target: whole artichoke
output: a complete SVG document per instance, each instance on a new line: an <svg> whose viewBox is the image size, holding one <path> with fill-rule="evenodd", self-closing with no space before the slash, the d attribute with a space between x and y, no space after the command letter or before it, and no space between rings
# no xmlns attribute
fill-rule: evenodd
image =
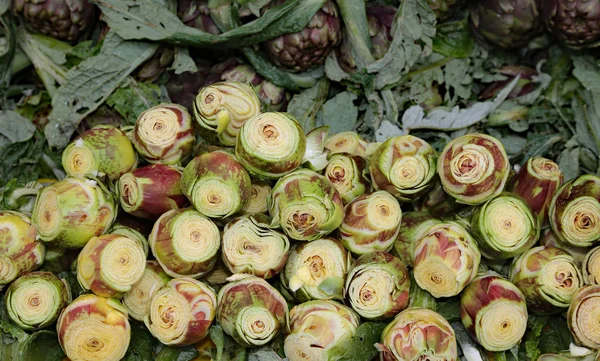
<svg viewBox="0 0 600 361"><path fill-rule="evenodd" d="M205 32L217 35L220 34L220 30L210 16L210 10L208 6L208 0L177 0L177 16L188 26L196 28Z"/></svg>
<svg viewBox="0 0 600 361"><path fill-rule="evenodd" d="M559 40L569 47L576 49L596 47L600 45L600 0L546 0L542 2L542 13L543 19L549 31L553 33Z"/></svg>
<svg viewBox="0 0 600 361"><path fill-rule="evenodd" d="M526 45L532 38L541 33L542 27L542 21L539 13L538 0L481 0L477 1L472 1L470 5L471 21L477 35L485 39L495 45L504 48L516 48Z"/></svg>
<svg viewBox="0 0 600 361"><path fill-rule="evenodd" d="M264 43L264 47L271 60L278 65L285 68L296 71L304 71L317 66L323 64L329 54L340 42L342 37L341 22L339 15L338 9L334 1L327 0L323 7L315 14L307 26L302 30L298 32L285 34L269 40ZM284 2L281 0L270 3L274 6Z"/></svg>
<svg viewBox="0 0 600 361"><path fill-rule="evenodd" d="M97 8L87 0L13 0L13 9L16 14L21 15L25 23L32 31L53 37L57 39L74 43L87 34L88 30L92 29L97 19Z"/></svg>

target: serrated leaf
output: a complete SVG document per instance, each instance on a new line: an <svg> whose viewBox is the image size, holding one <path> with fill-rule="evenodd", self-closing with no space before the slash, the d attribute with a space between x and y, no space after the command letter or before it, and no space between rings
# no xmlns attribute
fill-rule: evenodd
<svg viewBox="0 0 600 361"><path fill-rule="evenodd" d="M35 125L28 119L22 116L18 113L14 111L4 110L0 110L0 147L3 147L13 143L28 141L35 134Z"/></svg>
<svg viewBox="0 0 600 361"><path fill-rule="evenodd" d="M348 347L345 356L340 359L340 361L371 361L379 352L373 345L380 341L382 332L388 323L386 322L364 322L359 326Z"/></svg>
<svg viewBox="0 0 600 361"><path fill-rule="evenodd" d="M358 116L358 107L353 103L357 98L356 94L347 91L339 93L335 96L327 101L322 107L317 117L317 123L320 125L324 125L329 126L330 132L332 134L353 130L356 124Z"/></svg>

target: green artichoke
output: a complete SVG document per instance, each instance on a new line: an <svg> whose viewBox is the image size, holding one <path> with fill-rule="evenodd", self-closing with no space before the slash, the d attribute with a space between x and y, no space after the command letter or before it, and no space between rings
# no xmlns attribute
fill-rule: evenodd
<svg viewBox="0 0 600 361"><path fill-rule="evenodd" d="M600 0L546 0L542 2L542 15L547 28L562 42L569 47L576 49L596 47L600 45Z"/></svg>
<svg viewBox="0 0 600 361"><path fill-rule="evenodd" d="M579 345L592 349L600 349L600 326L597 321L600 317L600 285L588 285L579 289L574 295L571 303L567 312L567 316L568 326L575 341Z"/></svg>

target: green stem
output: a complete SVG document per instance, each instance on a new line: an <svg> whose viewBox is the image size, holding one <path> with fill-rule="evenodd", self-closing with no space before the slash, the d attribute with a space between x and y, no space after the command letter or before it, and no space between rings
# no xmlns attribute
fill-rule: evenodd
<svg viewBox="0 0 600 361"><path fill-rule="evenodd" d="M339 0L337 1L344 23L346 35L349 39L352 46L358 56L357 61L359 67L364 68L369 64L374 62L375 60L371 52L372 46L371 40L369 34L368 20L366 14L365 2L362 0Z"/></svg>

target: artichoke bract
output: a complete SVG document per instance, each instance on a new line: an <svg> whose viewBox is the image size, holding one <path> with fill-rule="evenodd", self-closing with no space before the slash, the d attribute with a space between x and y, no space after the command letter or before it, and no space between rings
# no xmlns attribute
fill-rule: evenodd
<svg viewBox="0 0 600 361"><path fill-rule="evenodd" d="M313 17L304 29L298 32L285 34L266 41L263 46L272 61L279 66L296 71L304 71L315 67L324 63L330 52L340 43L342 36L341 22L335 1L331 0L327 0L323 6ZM280 4L284 2L283 0L278 0L271 3L274 4Z"/></svg>
<svg viewBox="0 0 600 361"><path fill-rule="evenodd" d="M531 249L514 260L510 270L509 278L524 294L530 311L534 314L554 314L562 311L570 305L574 293L584 284L582 275L573 258L569 253L559 248L539 246Z"/></svg>
<svg viewBox="0 0 600 361"><path fill-rule="evenodd" d="M200 131L206 138L211 139L215 138L220 143L226 146L235 146L240 129L247 120L259 114L261 109L260 100L250 85L238 82L220 82L205 87L201 89L194 102L194 116L197 122L200 126Z"/></svg>
<svg viewBox="0 0 600 361"><path fill-rule="evenodd" d="M600 43L600 13L597 11L600 6L600 1L596 0L547 0L542 2L542 15L547 28L556 38L569 47L574 49L589 48L597 47Z"/></svg>
<svg viewBox="0 0 600 361"><path fill-rule="evenodd" d="M185 107L175 104L161 104L146 110L139 115L133 131L132 142L139 155L143 157L148 163L157 163L175 165L179 164L185 160L191 153L195 142L194 130L191 116Z"/></svg>
<svg viewBox="0 0 600 361"><path fill-rule="evenodd" d="M600 327L597 320L600 318L600 285L588 285L581 288L574 294L570 305L567 312L567 323L575 342L579 345L592 349L600 349Z"/></svg>
<svg viewBox="0 0 600 361"><path fill-rule="evenodd" d="M41 189L36 200L32 214L32 222L37 226L39 236L42 241L49 242L54 246L65 248L81 248L93 237L102 235L110 229L117 215L117 206L113 196L102 183L91 179L66 178Z"/></svg>
<svg viewBox="0 0 600 361"><path fill-rule="evenodd" d="M131 142L123 131L110 125L99 125L85 132L79 136L65 148L62 154L62 164L67 174L73 177L106 177L111 180L116 180L122 175L134 169L137 165L137 155Z"/></svg>
<svg viewBox="0 0 600 361"><path fill-rule="evenodd" d="M587 254L582 264L582 271L584 282L591 285L596 285L600 284L600 245L590 250Z"/></svg>
<svg viewBox="0 0 600 361"><path fill-rule="evenodd" d="M444 221L427 229L422 236L414 244L414 277L418 285L432 294L435 298L456 296L476 277L481 257L480 252L475 241L469 233L456 222Z"/></svg>
<svg viewBox="0 0 600 361"><path fill-rule="evenodd" d="M348 203L357 197L363 195L365 192L370 191L370 183L368 179L368 173L367 162L363 157L350 155L346 153L340 154L333 154L330 158L325 169L325 175L334 186L340 195L344 203Z"/></svg>
<svg viewBox="0 0 600 361"><path fill-rule="evenodd" d="M462 323L470 334L488 351L505 351L518 344L525 334L528 316L526 303L524 295L514 284L500 276L485 274L479 276L470 283L461 294L460 305L460 312Z"/></svg>
<svg viewBox="0 0 600 361"><path fill-rule="evenodd" d="M489 259L506 259L514 257L530 249L538 241L540 234L540 228L538 219L524 199L516 194L506 192L474 209L471 221L471 233L478 243L482 255Z"/></svg>
<svg viewBox="0 0 600 361"><path fill-rule="evenodd" d="M456 336L453 329L446 319L436 312L427 308L411 307L399 313L389 325L382 331L381 343L376 345L381 352L381 360L386 361L432 359L443 361L453 361L458 360Z"/></svg>
<svg viewBox="0 0 600 361"><path fill-rule="evenodd" d="M47 327L56 321L60 313L71 301L71 293L68 284L60 279L51 272L32 272L20 277L8 287L5 297L8 314L12 321L20 327L26 330L35 330Z"/></svg>
<svg viewBox="0 0 600 361"><path fill-rule="evenodd" d="M391 137L381 144L371 156L369 163L370 174L374 188L378 190L385 190L400 200L405 202L414 201L431 187L436 172L437 152L425 141L411 135Z"/></svg>
<svg viewBox="0 0 600 361"><path fill-rule="evenodd" d="M166 274L157 261L151 260L147 260L143 276L134 284L129 291L124 294L122 300L123 304L128 311L131 317L139 321L143 321L147 313L148 305L155 292L172 279Z"/></svg>
<svg viewBox="0 0 600 361"><path fill-rule="evenodd" d="M43 264L46 252L46 247L44 243L37 240L37 227L33 225L30 218L24 214L14 211L0 211L0 288L4 285L9 284L18 277L24 274L35 270Z"/></svg>
<svg viewBox="0 0 600 361"><path fill-rule="evenodd" d="M500 1L492 0L481 0L470 2L470 6L471 22L477 34L484 38L491 43L502 48L516 48L526 45L534 37L540 34L543 29L538 0L504 0Z"/></svg>
<svg viewBox="0 0 600 361"><path fill-rule="evenodd" d="M268 198L271 192L271 187L268 183L264 182L252 182L251 187L250 197L246 205L242 208L241 212L245 214L250 214L267 213L268 209Z"/></svg>
<svg viewBox="0 0 600 361"><path fill-rule="evenodd" d="M233 337L241 345L247 347L263 346L288 328L288 322L289 314L287 302L279 292L265 280L251 275L227 284L219 292L217 298L218 306L216 312L216 319L226 333Z"/></svg>
<svg viewBox="0 0 600 361"><path fill-rule="evenodd" d="M360 257L353 263L346 279L345 290L346 297L353 310L366 319L375 320L391 318L407 307L409 302L410 280L409 274L405 264L399 259L386 252L374 252Z"/></svg>
<svg viewBox="0 0 600 361"><path fill-rule="evenodd" d="M155 219L164 213L170 210L183 208L187 205L188 201L185 195L181 192L180 181L182 172L172 166L161 164L154 164L138 168L121 176L117 183L117 187L120 204L124 211L137 217L149 219Z"/></svg>
<svg viewBox="0 0 600 361"><path fill-rule="evenodd" d="M99 296L106 297L116 297L130 290L133 285L140 280L144 272L146 256L142 247L139 242L124 236L113 234L108 234L98 237L92 237L79 254L77 262L77 278L81 286Z"/></svg>
<svg viewBox="0 0 600 361"><path fill-rule="evenodd" d="M218 27L212 19L210 15L210 9L208 5L208 0L177 0L177 14L184 24L211 34L220 34L220 31Z"/></svg>
<svg viewBox="0 0 600 361"><path fill-rule="evenodd" d="M80 296L67 306L60 315L57 322L57 331L59 343L69 360L76 361L87 361L91 360L104 361L119 361L124 357L129 345L131 337L131 330L126 311L119 301L113 299L100 297L92 294L85 294Z"/></svg>
<svg viewBox="0 0 600 361"><path fill-rule="evenodd" d="M217 254L221 244L221 236L218 228L211 220L194 209L188 208L184 209L168 211L157 220L149 237L149 244L154 256L166 273L172 277L179 277L186 276L194 278L202 276L213 268L216 262Z"/></svg>
<svg viewBox="0 0 600 361"><path fill-rule="evenodd" d="M144 320L146 326L153 336L165 345L184 346L193 344L201 340L207 335L214 320L217 304L215 292L208 286L201 282L187 277L181 277L170 281L153 295L148 306L148 310Z"/></svg>
<svg viewBox="0 0 600 361"><path fill-rule="evenodd" d="M556 163L543 157L535 157L528 159L525 165L517 174L511 188L512 192L519 195L525 199L534 212L538 214L542 225L546 223L548 219L548 209L551 201L558 187L562 186L563 178L562 172Z"/></svg>
<svg viewBox="0 0 600 361"><path fill-rule="evenodd" d="M384 191L379 191L372 193L363 195L355 199L345 206L345 216L342 223L339 227L339 238L346 248L352 252L361 255L377 251L387 251L391 250L399 232L402 216L402 212L399 202L391 195Z"/></svg>
<svg viewBox="0 0 600 361"><path fill-rule="evenodd" d="M394 249L404 263L409 266L412 266L414 262L414 248L415 244L425 233L431 226L441 223L442 221L431 214L427 212L414 212L408 212L403 214L399 232L394 244Z"/></svg>
<svg viewBox="0 0 600 361"><path fill-rule="evenodd" d="M290 325L291 333L285 338L284 349L286 357L291 361L307 361L338 360L346 353L352 339L356 334L361 319L348 307L332 300L317 300L303 303L292 308L290 312Z"/></svg>
<svg viewBox="0 0 600 361"><path fill-rule="evenodd" d="M354 131L349 131L345 132L342 132L332 135L326 139L324 145L325 149L329 150L330 154L345 153L355 156L365 157L368 143L364 138Z"/></svg>
<svg viewBox="0 0 600 361"><path fill-rule="evenodd" d="M285 267L290 251L290 242L286 235L269 227L269 217L257 214L253 216L248 215L236 218L231 221L224 227L222 245L222 260L230 271L235 274L244 273L267 279L276 275Z"/></svg>
<svg viewBox="0 0 600 361"><path fill-rule="evenodd" d="M600 177L588 174L577 177L567 182L555 193L550 205L548 214L550 226L560 241L578 247L585 247L593 245L600 240Z"/></svg>
<svg viewBox="0 0 600 361"><path fill-rule="evenodd" d="M87 0L13 0L13 11L17 14L22 15L25 20L26 25L35 32L50 36L54 38L72 43L76 42L83 37L95 26L98 15L98 9Z"/></svg>
<svg viewBox="0 0 600 361"><path fill-rule="evenodd" d="M279 179L273 188L268 201L269 214L273 217L272 225L276 226L280 225L286 234L291 238L297 240L316 240L334 231L342 223L344 215L343 202L335 187L323 176L313 171L305 169L299 169Z"/></svg>
<svg viewBox="0 0 600 361"><path fill-rule="evenodd" d="M250 119L243 125L238 136L235 148L235 153L240 163L253 175L259 178L270 179L276 179L293 171L301 165L305 154L307 141L304 132L296 120L290 115L286 113L270 112L264 112Z"/></svg>
<svg viewBox="0 0 600 361"><path fill-rule="evenodd" d="M284 270L281 274L282 283L290 289L297 300L301 302L313 299L343 299L344 281L350 266L351 256L339 241L331 238L323 238L315 241L299 243L294 246Z"/></svg>
<svg viewBox="0 0 600 361"><path fill-rule="evenodd" d="M214 151L195 157L184 169L180 184L182 191L197 210L208 217L215 218L222 218L230 216L240 211L248 201L251 191L251 182L249 174L237 161L234 155L223 151Z"/></svg>
<svg viewBox="0 0 600 361"><path fill-rule="evenodd" d="M501 142L491 136L483 134L469 134L454 139L446 145L438 161L438 171L444 190L460 203L470 205L479 205L498 195L503 191L509 175L510 165L507 154Z"/></svg>

